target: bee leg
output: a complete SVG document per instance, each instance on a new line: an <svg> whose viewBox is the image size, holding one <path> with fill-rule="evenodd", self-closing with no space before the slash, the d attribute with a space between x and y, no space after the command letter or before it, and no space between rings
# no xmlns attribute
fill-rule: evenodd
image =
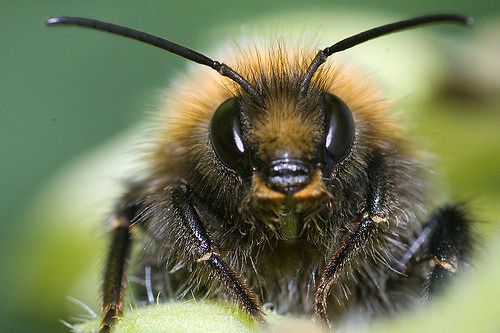
<svg viewBox="0 0 500 333"><path fill-rule="evenodd" d="M369 180L369 188L366 205L367 211L361 217L354 230L346 235L341 241L339 246L332 252L328 259L315 292L315 316L330 327L326 310L327 304L327 298L330 290L341 270L349 261L377 231L379 228L378 224L387 221L383 208L383 204L385 200L386 177L384 160L380 154L376 154L369 163L367 172Z"/></svg>
<svg viewBox="0 0 500 333"><path fill-rule="evenodd" d="M426 299L439 293L446 284L448 280L452 279L461 268L467 264L472 254L475 236L472 228L473 224L462 205L455 204L441 207L435 210L427 220L422 231L403 259L403 263L406 265L405 272L409 272L412 267L412 262L416 261L416 254L420 252L421 257L428 261L431 271L427 274L424 289L424 298ZM423 249L419 251L419 247Z"/></svg>
<svg viewBox="0 0 500 333"><path fill-rule="evenodd" d="M197 261L205 263L217 276L223 283L231 295L244 310L253 318L262 323L266 322L258 300L256 296L247 285L234 271L213 249L211 240L193 204L193 200L192 195L188 187L184 184L180 184L179 186L173 189L172 196L173 208L181 217L182 228L189 240L191 244L188 245L196 251Z"/></svg>
<svg viewBox="0 0 500 333"><path fill-rule="evenodd" d="M115 324L118 317L122 315L125 292L127 280L126 275L132 240L131 239L131 225L141 206L138 202L131 202L129 198L125 198L120 204L114 215L110 218L109 227L111 230L112 238L111 245L105 267L104 281L102 287L102 319L99 333L107 333L111 331ZM136 192L131 192L129 196L133 196Z"/></svg>
<svg viewBox="0 0 500 333"><path fill-rule="evenodd" d="M432 214L429 223L436 224L436 227L429 240L428 251L428 255L432 269L427 278L427 282L425 288L425 295L432 296L438 293L445 285L447 280L451 278L467 264L472 254L475 235L472 229L473 225L472 221L465 211L464 208L458 205L449 205L439 209Z"/></svg>
<svg viewBox="0 0 500 333"><path fill-rule="evenodd" d="M376 231L377 227L375 222L369 216L361 220L355 231L345 237L344 238L339 248L335 250L328 260L318 285L315 292L315 316L329 326L330 326L326 309L327 297L334 282L343 266L356 254L358 250Z"/></svg>

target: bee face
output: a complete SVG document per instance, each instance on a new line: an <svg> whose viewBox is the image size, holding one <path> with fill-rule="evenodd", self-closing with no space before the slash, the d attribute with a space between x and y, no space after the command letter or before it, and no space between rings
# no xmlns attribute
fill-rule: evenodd
<svg viewBox="0 0 500 333"><path fill-rule="evenodd" d="M264 55L273 53L277 43L271 42L268 50L256 50L260 56L250 59L237 54L236 59L245 59L236 65L260 93L260 98L256 100L237 87L228 86L227 79L212 75L210 81L204 73L202 80L198 81L196 76L186 80L186 86L173 92L185 92L172 98L178 102L168 108L182 111L171 117L171 123L165 131L180 133L183 142L193 137L208 137L206 150L214 152L211 156L203 159L195 157L203 152L193 149L189 161L208 165L206 170L215 165L221 174L231 174L228 178L239 178L246 191L253 199L279 201L291 198L298 201L317 198L326 194L324 180L332 176L332 170L347 159L354 147L355 133L354 117L349 107L336 93L346 94L342 89L332 92L332 86L339 80L338 73L327 68L318 73L318 79L314 81L306 95L300 96L299 89L307 68L295 49L282 45L278 46L288 54L283 58L269 57L262 63ZM186 96L185 91L192 91L196 88L203 91L218 92L210 97L199 96L193 101L193 96ZM220 183L218 179L208 179L213 173L209 172L205 178L210 183ZM171 143L178 145L179 137ZM207 105L206 100L214 100L211 104Z"/></svg>
<svg viewBox="0 0 500 333"><path fill-rule="evenodd" d="M303 189L310 184L314 173L319 172L321 146L320 142L324 140L325 120L324 103L318 103L314 105L305 105L294 97L282 92L277 91L274 96L264 96L262 101L258 104L250 103L242 99L232 98L219 105L211 120L210 131L211 144L219 159L228 167L243 177L250 175L252 179L253 193L260 198L266 198L265 192L269 199L283 198L287 195L293 195Z"/></svg>

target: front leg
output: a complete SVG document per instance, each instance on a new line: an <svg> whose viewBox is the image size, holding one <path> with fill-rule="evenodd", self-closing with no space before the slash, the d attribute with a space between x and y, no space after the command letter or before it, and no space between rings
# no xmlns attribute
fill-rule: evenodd
<svg viewBox="0 0 500 333"><path fill-rule="evenodd" d="M387 221L386 215L383 205L385 202L385 190L387 185L385 164L381 154L376 154L372 159L368 166L367 170L369 185L366 204L366 211L362 213L353 231L344 236L339 246L329 257L315 292L315 316L328 325L329 323L327 313L327 298L333 284L337 278L341 270L362 247L369 240L376 234L379 229L379 224Z"/></svg>
<svg viewBox="0 0 500 333"><path fill-rule="evenodd" d="M212 242L193 204L193 197L189 188L184 184L180 184L171 191L171 199L174 213L181 224L181 231L190 243L186 251L194 251L188 254L195 257L200 262L206 263L224 285L229 293L238 304L253 318L262 323L265 323L264 313L262 311L260 305L256 296L247 285L221 257L218 253L213 250Z"/></svg>

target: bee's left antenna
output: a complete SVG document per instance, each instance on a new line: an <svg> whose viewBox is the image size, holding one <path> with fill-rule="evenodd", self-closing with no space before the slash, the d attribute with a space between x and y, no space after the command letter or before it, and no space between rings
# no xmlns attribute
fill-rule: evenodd
<svg viewBox="0 0 500 333"><path fill-rule="evenodd" d="M411 28L429 24L442 23L452 23L456 24L469 25L473 23L473 18L464 15L450 14L434 14L421 16L376 27L349 37L342 40L329 47L319 51L308 68L305 74L304 79L300 87L300 95L304 96L306 93L313 75L322 64L326 61L328 57L335 53L340 52L367 41L378 37Z"/></svg>
<svg viewBox="0 0 500 333"><path fill-rule="evenodd" d="M212 59L194 50L185 47L167 40L163 38L133 29L93 19L78 17L61 16L49 18L45 23L49 26L77 26L95 29L95 30L104 31L114 34L130 38L146 43L165 50L192 61L209 67L239 84L246 92L258 101L262 99L257 91L250 83L235 71L228 66Z"/></svg>

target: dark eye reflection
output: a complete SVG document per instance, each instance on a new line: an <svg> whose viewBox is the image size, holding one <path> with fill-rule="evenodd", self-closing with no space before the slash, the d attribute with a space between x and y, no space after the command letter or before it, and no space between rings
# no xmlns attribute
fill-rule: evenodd
<svg viewBox="0 0 500 333"><path fill-rule="evenodd" d="M243 172L244 166L245 154L246 150L241 133L241 129L239 115L240 112L236 98L230 98L221 104L216 110L212 118L210 125L210 134L212 146L220 161L227 167L236 171Z"/></svg>
<svg viewBox="0 0 500 333"><path fill-rule="evenodd" d="M324 150L326 153L325 159L327 163L334 164L342 162L349 154L354 143L355 135L355 127L352 113L346 104L341 99L334 95L329 93L325 93L325 102L326 124Z"/></svg>

